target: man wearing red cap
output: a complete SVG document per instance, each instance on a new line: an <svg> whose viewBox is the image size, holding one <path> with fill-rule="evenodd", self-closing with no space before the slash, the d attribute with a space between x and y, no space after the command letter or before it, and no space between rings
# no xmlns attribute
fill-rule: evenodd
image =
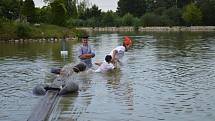
<svg viewBox="0 0 215 121"><path fill-rule="evenodd" d="M132 44L132 40L127 36L124 37L123 45L121 46L119 46L113 49L110 54L112 57L112 63L116 64L115 65L115 67L117 62L121 63L121 59L123 58L125 50L126 52Z"/></svg>

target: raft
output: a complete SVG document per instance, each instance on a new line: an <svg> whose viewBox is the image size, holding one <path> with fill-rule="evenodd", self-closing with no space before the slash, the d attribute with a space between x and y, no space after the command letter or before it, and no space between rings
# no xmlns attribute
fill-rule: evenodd
<svg viewBox="0 0 215 121"><path fill-rule="evenodd" d="M55 90L51 90L49 91L45 94L45 95L34 108L30 116L27 121L44 121L48 119L53 109L55 104L59 98L58 92L60 91Z"/></svg>
<svg viewBox="0 0 215 121"><path fill-rule="evenodd" d="M60 74L53 82L51 85L44 84L40 84L34 87L36 88L33 89L33 93L37 95L44 95L44 96L34 108L32 112L27 121L44 121L48 119L56 103L59 99L61 95L65 95L69 93L73 93L78 91L79 90L79 86L75 82L71 81L71 77L73 73L78 73L86 70L86 65L82 63L80 63L74 66L68 65L70 66L65 66L63 69L51 70L51 72L56 74Z"/></svg>

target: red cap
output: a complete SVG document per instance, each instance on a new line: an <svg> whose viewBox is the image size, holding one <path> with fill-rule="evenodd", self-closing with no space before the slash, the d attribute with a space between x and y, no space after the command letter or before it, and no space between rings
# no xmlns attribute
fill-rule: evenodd
<svg viewBox="0 0 215 121"><path fill-rule="evenodd" d="M132 41L130 37L126 36L124 38L124 44L132 46L130 45L132 45Z"/></svg>

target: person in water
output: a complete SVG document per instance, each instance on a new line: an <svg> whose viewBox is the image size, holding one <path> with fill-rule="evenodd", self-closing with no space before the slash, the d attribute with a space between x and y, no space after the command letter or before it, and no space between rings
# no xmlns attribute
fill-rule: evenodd
<svg viewBox="0 0 215 121"><path fill-rule="evenodd" d="M119 46L118 46L111 51L110 54L112 58L112 63L116 66L119 61L120 64L123 57L125 52L131 47L132 43L131 37L130 39L128 36L125 36L124 38L123 45Z"/></svg>
<svg viewBox="0 0 215 121"><path fill-rule="evenodd" d="M113 70L115 68L111 61L112 59L111 55L106 55L105 60L104 62L98 63L94 63L99 66L95 71L95 72L99 72L103 73Z"/></svg>
<svg viewBox="0 0 215 121"><path fill-rule="evenodd" d="M82 45L79 49L78 52L78 56L81 62L85 63L87 67L87 68L91 68L92 66L92 58L95 57L95 53L92 51L91 47L88 43L88 36L84 36L83 38L82 36Z"/></svg>

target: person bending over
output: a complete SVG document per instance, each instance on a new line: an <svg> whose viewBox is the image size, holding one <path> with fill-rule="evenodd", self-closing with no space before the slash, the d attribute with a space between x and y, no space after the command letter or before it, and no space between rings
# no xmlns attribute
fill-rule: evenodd
<svg viewBox="0 0 215 121"><path fill-rule="evenodd" d="M117 62L120 64L121 64L121 61L123 57L125 52L131 47L132 43L131 37L130 39L128 36L125 36L124 38L123 45L119 46L118 46L111 51L110 54L112 57L112 62L115 66L116 68Z"/></svg>
<svg viewBox="0 0 215 121"><path fill-rule="evenodd" d="M99 66L95 71L95 72L99 72L103 73L113 70L115 68L114 65L113 66L111 59L112 61L112 59L111 55L106 55L105 60L104 62L96 63L95 64Z"/></svg>

